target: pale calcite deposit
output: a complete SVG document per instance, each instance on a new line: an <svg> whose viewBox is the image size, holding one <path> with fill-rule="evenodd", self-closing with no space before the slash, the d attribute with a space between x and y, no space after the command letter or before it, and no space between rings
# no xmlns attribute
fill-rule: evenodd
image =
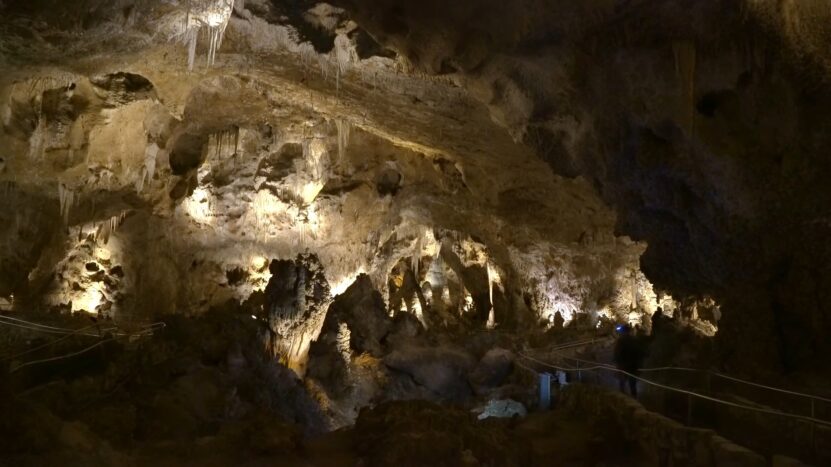
<svg viewBox="0 0 831 467"><path fill-rule="evenodd" d="M1 177L10 193L52 206L53 218L42 220L49 234L23 255L10 257L1 280L4 293L24 290L26 303L59 306L130 320L148 319L158 313L198 314L229 300L243 301L267 287L269 261L309 253L318 258L332 295L342 293L359 274L367 274L388 301L389 310L414 312L425 326L446 323L471 312L489 329L507 323L550 321L557 311L569 321L581 313L623 320L654 312L657 298L638 267L645 246L614 234L615 217L583 178L563 179L491 119L486 108L450 81L401 73L401 58L359 57L353 23L338 20L342 10L319 8L307 14L335 36L331 51L319 54L289 26L264 22L254 1L237 16L216 23L167 2L149 3L130 12L132 28L141 39L104 47L109 55L84 54L59 66L30 64L2 77L0 92L4 128L0 141L6 152ZM193 36L203 26L211 32L208 62L193 54ZM124 276L117 280L87 268L94 263L104 268L117 264ZM91 35L73 38L78 49L99 47ZM20 231L3 232L6 246L19 241ZM184 33L191 51L182 50L173 40ZM104 247L111 257L105 260L93 254ZM37 278L38 287L23 287L28 278ZM94 31L106 35L106 20ZM190 13L191 23L182 23L181 15Z"/></svg>

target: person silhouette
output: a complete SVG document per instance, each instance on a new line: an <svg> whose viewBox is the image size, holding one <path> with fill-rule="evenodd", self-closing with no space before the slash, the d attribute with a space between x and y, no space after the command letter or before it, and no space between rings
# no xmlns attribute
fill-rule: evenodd
<svg viewBox="0 0 831 467"><path fill-rule="evenodd" d="M645 354L641 341L634 334L629 326L624 324L620 324L615 328L619 336L615 343L614 352L614 360L617 368L622 371L618 375L619 387L621 391L625 393L628 385L629 392L632 397L637 398L637 375L642 365Z"/></svg>

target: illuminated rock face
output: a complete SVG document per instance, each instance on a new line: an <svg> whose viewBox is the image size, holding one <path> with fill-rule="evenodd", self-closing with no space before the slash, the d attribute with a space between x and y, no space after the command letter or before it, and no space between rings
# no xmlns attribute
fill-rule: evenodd
<svg viewBox="0 0 831 467"><path fill-rule="evenodd" d="M340 295L363 273L383 298L386 314L410 313L426 328L465 325L479 328L535 329L558 312L568 321L581 316L638 321L653 313L662 295L639 270L646 245L615 234L615 225L627 222L603 203L596 188L600 176L590 170L572 179L557 174L534 152L549 140L531 141L527 112L546 100L527 95L517 83L487 80L500 77L505 65L491 59L487 67L446 80L409 73L411 64L421 65L393 30L374 37L403 51L392 54L368 35L378 25L362 18L360 6L278 5L261 1L125 2L43 9L13 1L2 8L3 28L23 18L37 18L40 31L65 38L61 53L14 33L3 36L0 66L9 71L0 78L2 213L3 257L0 295L15 295L17 305L63 307L138 321L165 313L199 314L231 300L241 302L284 286L268 265L292 263L300 254L316 258L313 276L330 290L310 308L282 303L291 296L299 304L308 284L274 298L262 315L284 342L273 343L273 351L300 370L305 353L321 327L328 297ZM471 46L457 69L477 69L490 54ZM564 144L583 151L582 140L571 133ZM430 39L419 46L444 53L443 45ZM106 280L85 268L93 262L106 274ZM196 54L191 56L177 43L183 36ZM307 265L283 274L294 279ZM74 25L82 24L86 34L73 35ZM580 118L560 122L582 128ZM504 95L481 98L498 87ZM109 270L117 266L122 277L114 279ZM347 325L354 339L361 326ZM442 72L440 59L430 70ZM686 299L686 288L674 298Z"/></svg>
<svg viewBox="0 0 831 467"><path fill-rule="evenodd" d="M301 376L305 373L308 353L311 343L317 339L321 331L331 299L328 283L323 274L322 267L314 256L299 256L296 261L274 260L269 267L272 276L265 290L265 305L264 310L270 333L268 345L272 352L282 362Z"/></svg>
<svg viewBox="0 0 831 467"><path fill-rule="evenodd" d="M663 2L583 1L456 2L453 9L436 0L407 6L395 1L338 0L334 3L347 9L355 20L381 42L407 57L412 67L433 74L449 74L486 104L492 117L518 140L532 146L559 175L585 177L617 214L616 231L650 245L640 260L645 274L657 287L678 297L713 295L723 306L722 355L738 368L752 361L765 368L811 368L812 360L828 353L829 311L825 297L831 278L825 265L829 261L827 209L831 195L828 185L828 81L831 59L827 27L831 11L826 3L814 1Z"/></svg>

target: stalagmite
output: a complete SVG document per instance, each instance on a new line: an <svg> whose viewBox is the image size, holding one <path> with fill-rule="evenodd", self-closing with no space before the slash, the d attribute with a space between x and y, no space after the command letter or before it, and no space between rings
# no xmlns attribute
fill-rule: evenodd
<svg viewBox="0 0 831 467"><path fill-rule="evenodd" d="M349 374L352 355L351 344L351 333L347 324L344 321L343 323L339 323L337 337L337 348L344 361L347 372Z"/></svg>
<svg viewBox="0 0 831 467"><path fill-rule="evenodd" d="M144 162L144 166L137 181L136 189L139 194L143 191L144 186L148 181L152 180L155 173L156 161L159 151L159 146L155 143L150 143L145 150Z"/></svg>
<svg viewBox="0 0 831 467"><path fill-rule="evenodd" d="M46 123L40 109L38 109L38 119L37 124L29 139L29 150L28 154L31 159L40 159L43 154L44 147L46 136Z"/></svg>

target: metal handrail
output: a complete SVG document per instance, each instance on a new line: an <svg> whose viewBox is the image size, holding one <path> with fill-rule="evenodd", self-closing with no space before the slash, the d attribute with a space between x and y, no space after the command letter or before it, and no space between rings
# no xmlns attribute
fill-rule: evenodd
<svg viewBox="0 0 831 467"><path fill-rule="evenodd" d="M762 413L796 419L813 423L824 426L831 427L831 421L828 421L809 416L805 416L776 410L750 406L729 401L691 391L662 384L605 364L598 364L590 367L572 368L555 365L545 362L521 353L518 354L522 357L538 364L562 371L581 371L604 370L620 373L643 382L650 385L663 389L684 394L690 396L733 407Z"/></svg>
<svg viewBox="0 0 831 467"><path fill-rule="evenodd" d="M637 371L642 372L677 371L697 372L705 373L736 382L777 392L801 397L827 403L831 403L831 398L824 397L776 387L765 385L758 383L741 379L711 370L692 368L668 366L664 367L644 368ZM613 366L599 362L562 355L563 358L593 365L601 365L613 368ZM559 354L559 347L549 350Z"/></svg>

